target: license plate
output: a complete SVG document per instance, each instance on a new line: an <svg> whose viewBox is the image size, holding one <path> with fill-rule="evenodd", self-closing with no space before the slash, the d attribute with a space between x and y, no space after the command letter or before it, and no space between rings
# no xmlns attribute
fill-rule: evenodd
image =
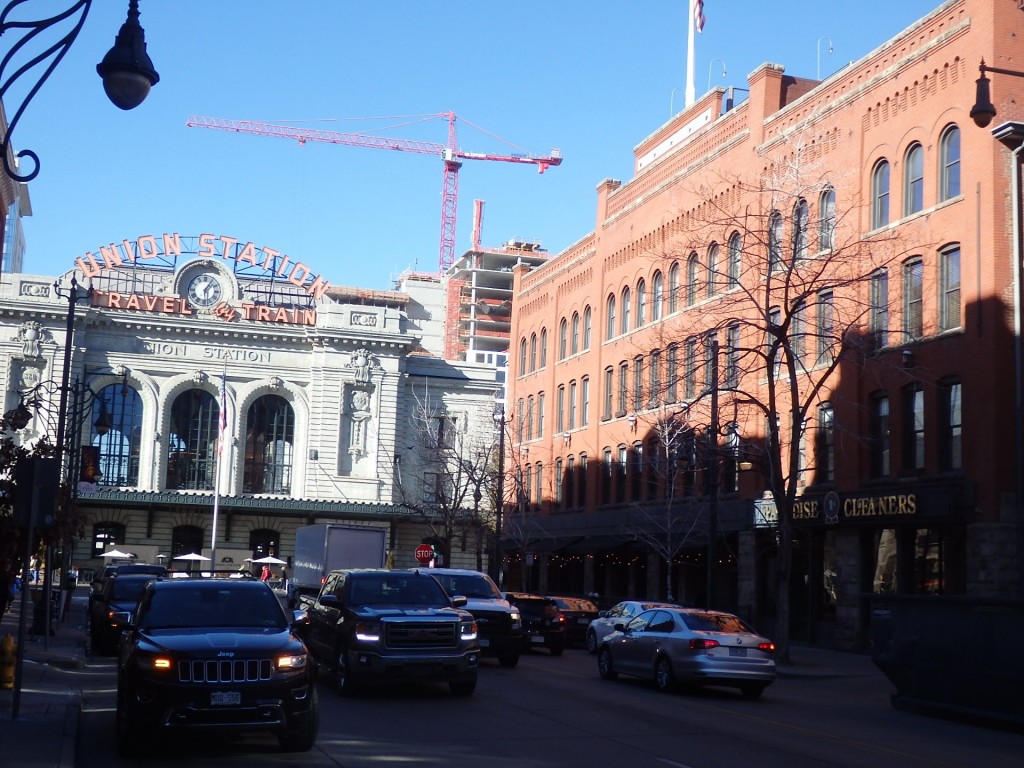
<svg viewBox="0 0 1024 768"><path fill-rule="evenodd" d="M738 648L730 647L729 652L730 656L743 657L747 656L745 648Z"/></svg>
<svg viewBox="0 0 1024 768"><path fill-rule="evenodd" d="M585 617L581 617L577 619L578 624L584 625L588 625L590 623L590 619Z"/></svg>
<svg viewBox="0 0 1024 768"><path fill-rule="evenodd" d="M217 691L211 693L211 706L237 706L241 704L241 696L240 692L225 692Z"/></svg>
<svg viewBox="0 0 1024 768"><path fill-rule="evenodd" d="M480 637L479 639L479 643L481 648L484 648L489 646L489 638Z"/></svg>
<svg viewBox="0 0 1024 768"><path fill-rule="evenodd" d="M532 643L542 643L544 642L544 638L543 636L535 635L530 638Z"/></svg>

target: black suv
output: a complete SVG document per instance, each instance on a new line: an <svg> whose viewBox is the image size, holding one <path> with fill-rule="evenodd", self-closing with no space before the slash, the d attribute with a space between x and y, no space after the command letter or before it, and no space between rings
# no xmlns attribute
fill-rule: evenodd
<svg viewBox="0 0 1024 768"><path fill-rule="evenodd" d="M154 733L218 730L233 731L270 730L277 734L282 751L309 751L316 741L319 719L315 682L306 649L272 589L266 583L244 578L186 578L151 581L146 588L127 632L123 633L119 647L116 728L118 750L124 755L136 754Z"/></svg>
<svg viewBox="0 0 1024 768"><path fill-rule="evenodd" d="M92 653L111 655L115 653L118 640L122 632L129 624L137 603L148 583L162 577L155 574L137 573L117 573L103 580L101 587L90 602L89 615L89 634Z"/></svg>
<svg viewBox="0 0 1024 768"><path fill-rule="evenodd" d="M553 656L562 656L566 643L566 632L565 619L552 598L531 594L511 592L505 594L506 599L520 610L523 624L523 646L525 650L538 647L547 648Z"/></svg>
<svg viewBox="0 0 1024 768"><path fill-rule="evenodd" d="M423 680L445 681L455 695L471 695L475 689L480 652L476 623L472 614L465 610L466 598L461 596L449 597L434 578L415 572L365 569L330 571L316 601L308 609L307 642L318 662L333 670L338 691L344 694L352 693L365 683Z"/></svg>
<svg viewBox="0 0 1024 768"><path fill-rule="evenodd" d="M497 657L502 667L515 667L519 660L523 638L523 627L519 609L508 602L488 575L475 570L447 568L425 568L416 570L431 575L439 581L449 595L461 595L467 598L466 609L472 613L478 623L482 655Z"/></svg>

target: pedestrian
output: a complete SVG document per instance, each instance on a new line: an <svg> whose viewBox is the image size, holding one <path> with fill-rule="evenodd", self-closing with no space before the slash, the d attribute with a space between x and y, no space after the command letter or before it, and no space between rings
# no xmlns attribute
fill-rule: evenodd
<svg viewBox="0 0 1024 768"><path fill-rule="evenodd" d="M7 612L9 605L12 600L13 574L11 570L11 562L5 561L0 569L0 616Z"/></svg>
<svg viewBox="0 0 1024 768"><path fill-rule="evenodd" d="M262 569L260 579L264 582L268 582L271 577L271 571L269 565L265 564Z"/></svg>
<svg viewBox="0 0 1024 768"><path fill-rule="evenodd" d="M281 572L279 588L283 590L287 590L287 575L286 568L282 565Z"/></svg>
<svg viewBox="0 0 1024 768"><path fill-rule="evenodd" d="M29 565L30 577L30 583L34 584L38 580L40 564L40 560L37 554L33 554L30 559Z"/></svg>

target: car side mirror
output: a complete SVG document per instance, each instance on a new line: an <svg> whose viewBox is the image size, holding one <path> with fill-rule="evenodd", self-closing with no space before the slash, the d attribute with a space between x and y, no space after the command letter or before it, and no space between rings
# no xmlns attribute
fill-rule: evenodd
<svg viewBox="0 0 1024 768"><path fill-rule="evenodd" d="M468 597L461 595L456 595L451 598L451 602L454 608L461 608L465 607L468 603Z"/></svg>
<svg viewBox="0 0 1024 768"><path fill-rule="evenodd" d="M614 624L614 630L619 632L623 632L625 631L625 627L626 625L620 622L621 623L618 623Z"/></svg>
<svg viewBox="0 0 1024 768"><path fill-rule="evenodd" d="M292 610L292 624L293 628L299 628L307 626L310 622L308 612L304 609Z"/></svg>
<svg viewBox="0 0 1024 768"><path fill-rule="evenodd" d="M328 594L322 595L317 599L321 604L333 607L340 605L340 601L337 595L332 593Z"/></svg>

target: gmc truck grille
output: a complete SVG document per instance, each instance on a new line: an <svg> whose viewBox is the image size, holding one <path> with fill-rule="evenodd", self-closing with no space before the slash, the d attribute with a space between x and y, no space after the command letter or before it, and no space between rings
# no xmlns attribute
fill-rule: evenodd
<svg viewBox="0 0 1024 768"><path fill-rule="evenodd" d="M385 624L386 632L385 638L386 646L390 648L455 648L458 643L458 623L450 622L398 622Z"/></svg>
<svg viewBox="0 0 1024 768"><path fill-rule="evenodd" d="M268 659L240 659L230 660L178 661L179 682L192 683L236 683L255 682L269 680L272 674L272 661Z"/></svg>

